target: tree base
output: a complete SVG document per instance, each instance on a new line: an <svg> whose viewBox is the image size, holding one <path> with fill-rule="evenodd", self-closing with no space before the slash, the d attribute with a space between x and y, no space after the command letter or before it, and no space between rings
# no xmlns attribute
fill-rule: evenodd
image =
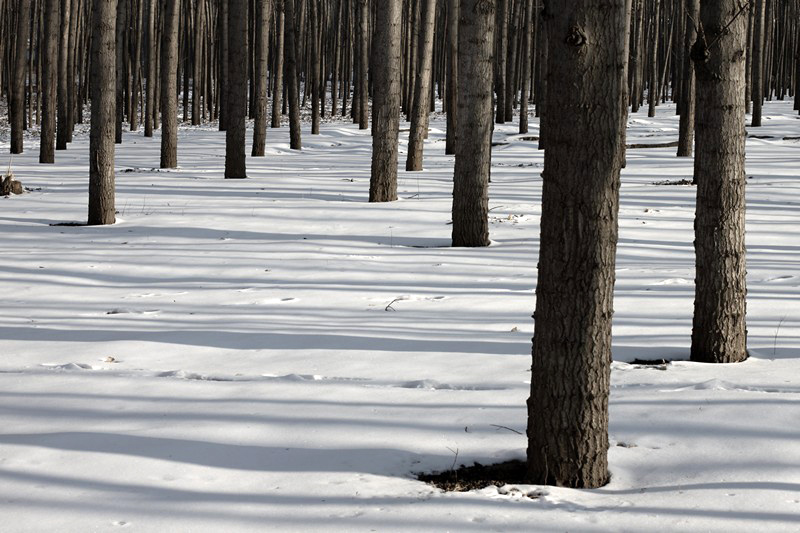
<svg viewBox="0 0 800 533"><path fill-rule="evenodd" d="M13 179L13 174L9 173L4 176L0 182L0 195L5 196L9 196L13 194L18 195L23 194L24 190L22 184L18 181Z"/></svg>

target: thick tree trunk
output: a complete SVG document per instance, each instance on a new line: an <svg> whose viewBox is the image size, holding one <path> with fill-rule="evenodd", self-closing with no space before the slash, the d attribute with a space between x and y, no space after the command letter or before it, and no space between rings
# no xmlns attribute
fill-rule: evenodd
<svg viewBox="0 0 800 533"><path fill-rule="evenodd" d="M228 66L228 91L226 137L225 178L234 179L246 178L246 156L245 152L247 89L247 61L248 57L247 26L248 5L247 0L228 0L228 27L229 41L227 62Z"/></svg>
<svg viewBox="0 0 800 533"><path fill-rule="evenodd" d="M695 225L696 278L691 353L692 361L720 363L739 362L747 358L745 313L746 309L745 220L745 49L747 17L743 16L738 0L721 0L713 3L701 2L700 20L705 31L705 43L714 43L708 47L696 46L693 51L697 80L696 154L694 171L697 184L697 201Z"/></svg>
<svg viewBox="0 0 800 533"><path fill-rule="evenodd" d="M54 147L56 130L56 101L58 53L59 19L59 0L46 0L44 7L44 29L43 33L44 47L42 56L43 62L42 70L43 74L43 83L42 114L39 163L55 163Z"/></svg>
<svg viewBox="0 0 800 533"><path fill-rule="evenodd" d="M288 99L289 105L290 131L290 149L301 150L301 140L300 108L299 101L298 74L297 70L295 36L296 38L295 25L295 21L294 0L284 0L285 20L285 55Z"/></svg>
<svg viewBox="0 0 800 533"><path fill-rule="evenodd" d="M19 0L18 7L16 31L16 47L14 51L14 67L11 79L10 110L11 134L10 153L19 154L23 152L23 137L25 126L25 106L26 72L28 53L28 43L30 31L30 24L31 0Z"/></svg>
<svg viewBox="0 0 800 533"><path fill-rule="evenodd" d="M375 42L373 50L374 80L375 95L373 105L373 143L369 202L384 202L397 200L398 144L401 95L401 32L402 0L386 0L376 14Z"/></svg>
<svg viewBox="0 0 800 533"><path fill-rule="evenodd" d="M91 71L90 79L91 83L90 164L88 225L114 224L115 220L115 176L114 172L116 105L116 58L115 25L117 13L117 0L93 0L92 9Z"/></svg>
<svg viewBox="0 0 800 533"><path fill-rule="evenodd" d="M489 245L488 220L488 187L491 165L491 143L493 111L492 104L494 48L495 0L461 0L459 39L458 136L455 159L452 213L452 245L456 247L480 247Z"/></svg>
<svg viewBox="0 0 800 533"><path fill-rule="evenodd" d="M694 65L689 56L691 48L697 37L697 33L694 25L698 18L700 0L685 0L685 11L686 24L683 54L683 79L681 97L679 127L679 135L677 157L690 157L692 153L694 137L695 109L695 94L696 88Z"/></svg>
<svg viewBox="0 0 800 533"><path fill-rule="evenodd" d="M406 167L406 171L420 171L423 167L423 151L424 141L427 136L428 116L431 96L434 23L436 0L424 0L424 8L421 13L421 25L418 74L416 79L413 104Z"/></svg>
<svg viewBox="0 0 800 533"><path fill-rule="evenodd" d="M531 395L528 401L527 464L530 483L588 488L601 486L608 481L608 406L611 354L611 325L618 225L619 178L624 159L627 106L628 25L630 13L630 0L566 0L548 15L549 62L547 66L548 94L544 116L547 134L543 180L541 231L533 345Z"/></svg>
<svg viewBox="0 0 800 533"><path fill-rule="evenodd" d="M179 0L165 0L164 21L161 50L161 115L162 127L160 168L176 168L178 163L177 158L177 132L178 122L177 97L178 81L177 76L178 48Z"/></svg>
<svg viewBox="0 0 800 533"><path fill-rule="evenodd" d="M253 137L252 156L265 156L267 116L267 83L269 26L271 1L267 0L258 0L257 7L257 21L255 34L256 40L255 44L256 50L255 76L256 80L255 92L254 127Z"/></svg>

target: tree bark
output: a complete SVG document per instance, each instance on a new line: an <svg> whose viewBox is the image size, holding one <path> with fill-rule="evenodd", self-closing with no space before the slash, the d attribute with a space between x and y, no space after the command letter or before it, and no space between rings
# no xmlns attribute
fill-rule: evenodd
<svg viewBox="0 0 800 533"><path fill-rule="evenodd" d="M302 148L301 141L301 132L298 79L295 38L296 37L295 26L295 19L294 0L284 0L285 42L285 55L288 99L289 105L290 131L290 149L299 150Z"/></svg>
<svg viewBox="0 0 800 533"><path fill-rule="evenodd" d="M406 165L406 171L420 171L423 167L423 154L424 140L427 136L427 129L428 125L427 118L429 111L431 95L434 23L436 0L422 0L424 7L421 13L421 25L418 72L415 85L408 150Z"/></svg>
<svg viewBox="0 0 800 533"><path fill-rule="evenodd" d="M696 151L694 173L697 184L697 198L695 228L696 278L691 353L692 361L720 363L739 362L747 358L746 344L745 183L745 49L747 17L743 16L738 0L721 0L713 3L701 2L700 19L705 32L704 40L699 39L692 56L695 62L697 85ZM714 43L707 47L702 43Z"/></svg>
<svg viewBox="0 0 800 533"><path fill-rule="evenodd" d="M11 77L10 114L11 135L10 152L14 154L23 154L23 140L25 125L25 105L26 73L28 50L28 43L30 31L31 0L19 0L18 7L16 31L16 46L14 52L14 69Z"/></svg>
<svg viewBox="0 0 800 533"><path fill-rule="evenodd" d="M445 154L450 155L455 154L457 138L458 66L458 33L460 4L461 0L448 0L447 25L447 45L446 118L447 122Z"/></svg>
<svg viewBox="0 0 800 533"><path fill-rule="evenodd" d="M755 0L753 43L752 51L753 55L752 66L752 114L751 127L760 127L762 120L763 89L764 71L764 40L765 18L765 0Z"/></svg>
<svg viewBox="0 0 800 533"><path fill-rule="evenodd" d="M44 7L44 27L43 32L44 48L42 56L43 88L41 132L39 163L55 163L54 147L56 130L56 103L59 27L60 11L59 0L46 0Z"/></svg>
<svg viewBox="0 0 800 533"><path fill-rule="evenodd" d="M358 0L359 12L358 54L359 68L359 79L358 93L359 101L358 105L359 115L359 129L363 130L369 128L368 119L368 81L369 59L368 49L369 39L369 0Z"/></svg>
<svg viewBox="0 0 800 533"><path fill-rule="evenodd" d="M247 91L247 63L248 55L247 30L248 0L228 0L228 29L229 41L227 62L228 66L228 90L226 136L225 178L232 179L246 178L246 156L245 152Z"/></svg>
<svg viewBox="0 0 800 533"><path fill-rule="evenodd" d="M256 85L255 92L256 99L254 113L254 124L252 156L265 156L267 115L267 89L268 49L270 10L271 4L269 0L258 0L257 7L257 21L255 34L256 60L255 69Z"/></svg>
<svg viewBox="0 0 800 533"><path fill-rule="evenodd" d="M115 30L117 11L117 0L93 0L92 9L91 71L90 79L91 83L90 167L88 218L88 225L114 224L115 220L115 177L114 173L116 102L116 51Z"/></svg>
<svg viewBox="0 0 800 533"><path fill-rule="evenodd" d="M488 187L491 165L491 143L493 111L492 105L495 14L496 4L494 0L462 0L460 14L459 41L458 134L458 142L456 146L452 214L452 246L457 247L481 247L490 245L488 227Z"/></svg>
<svg viewBox="0 0 800 533"><path fill-rule="evenodd" d="M58 55L58 77L57 100L57 125L56 150L66 150L68 139L67 128L68 130L67 111L69 106L68 95L68 58L69 34L71 11L71 0L61 0L61 10L60 39Z"/></svg>
<svg viewBox="0 0 800 533"><path fill-rule="evenodd" d="M505 123L505 87L506 63L507 53L506 49L507 43L507 10L508 0L496 0L496 32L494 76L495 83L496 105L496 123L501 124Z"/></svg>
<svg viewBox="0 0 800 533"><path fill-rule="evenodd" d="M684 56L683 65L683 79L681 97L679 125L679 136L677 156L682 157L691 157L693 148L695 115L695 93L696 89L694 65L689 56L691 48L697 37L695 23L698 19L700 0L685 0L685 13L686 23L684 47L683 52Z"/></svg>
<svg viewBox="0 0 800 533"><path fill-rule="evenodd" d="M544 116L547 138L543 179L541 231L533 345L531 393L528 403L528 438L527 465L529 482L580 488L595 488L608 482L608 406L611 354L611 325L618 225L619 178L624 159L627 110L628 26L631 0L566 0L548 14L549 60L547 66L548 94Z"/></svg>
<svg viewBox="0 0 800 533"><path fill-rule="evenodd" d="M275 81L272 96L271 128L280 128L281 120L281 98L283 90L284 82L284 16L283 0L275 0L276 30L276 46L274 50L275 58Z"/></svg>
<svg viewBox="0 0 800 533"><path fill-rule="evenodd" d="M531 74L532 49L532 33L533 29L532 22L533 19L532 14L533 9L532 0L522 0L524 4L523 11L524 11L522 43L522 59L521 88L519 131L520 134L528 133L529 129L528 118L529 86Z"/></svg>
<svg viewBox="0 0 800 533"><path fill-rule="evenodd" d="M176 168L178 163L177 158L177 133L178 121L177 98L178 80L177 76L178 48L179 0L165 0L164 21L161 50L161 115L162 127L160 168Z"/></svg>
<svg viewBox="0 0 800 533"><path fill-rule="evenodd" d="M369 202L384 202L397 200L398 145L401 92L401 56L402 0L385 0L376 14L375 42L373 49L374 81L375 93L373 105L373 142Z"/></svg>
<svg viewBox="0 0 800 533"><path fill-rule="evenodd" d="M147 30L148 36L146 41L148 46L147 55L147 68L148 68L146 89L145 106L145 126L144 137L153 137L155 106L156 67L157 44L155 28L156 20L156 6L157 0L146 0L148 4Z"/></svg>

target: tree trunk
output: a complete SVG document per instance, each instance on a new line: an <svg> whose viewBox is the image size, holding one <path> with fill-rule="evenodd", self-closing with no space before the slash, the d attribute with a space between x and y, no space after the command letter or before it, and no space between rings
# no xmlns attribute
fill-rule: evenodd
<svg viewBox="0 0 800 533"><path fill-rule="evenodd" d="M358 107L359 111L359 129L363 130L369 128L368 119L368 81L369 59L368 49L369 37L369 0L358 0L359 10L359 39L358 43L359 79L358 91L359 101Z"/></svg>
<svg viewBox="0 0 800 533"><path fill-rule="evenodd" d="M60 32L60 39L58 55L58 77L57 100L57 127L56 150L66 150L68 140L67 130L67 112L69 104L68 99L68 57L69 33L71 10L71 0L61 0Z"/></svg>
<svg viewBox="0 0 800 533"><path fill-rule="evenodd" d="M148 68L145 103L145 128L144 137L153 137L154 121L154 114L156 113L155 98L156 72L157 42L155 29L156 11L156 6L157 0L146 0L148 3L148 11L147 28L148 36L146 41L148 48L147 66Z"/></svg>
<svg viewBox="0 0 800 533"><path fill-rule="evenodd" d="M418 72L415 85L409 141L406 165L406 171L422 171L424 140L427 136L427 116L429 112L432 79L433 37L436 0L422 0L424 7L421 13L421 27Z"/></svg>
<svg viewBox="0 0 800 533"><path fill-rule="evenodd" d="M401 95L401 56L402 0L386 0L377 11L376 16L375 41L373 49L374 81L375 95L373 105L373 143L369 202L384 202L397 200L398 144Z"/></svg>
<svg viewBox="0 0 800 533"><path fill-rule="evenodd" d="M452 246L457 247L480 247L489 245L488 220L488 187L491 165L491 143L493 111L492 104L494 31L495 27L495 0L461 0L459 39L458 136L455 159L452 213Z"/></svg>
<svg viewBox="0 0 800 533"><path fill-rule="evenodd" d="M252 156L265 156L267 114L267 90L268 48L270 12L271 4L269 0L258 0L257 7L257 21L255 35L256 58L255 69L256 87L255 92L256 99L254 113L254 124Z"/></svg>
<svg viewBox="0 0 800 533"><path fill-rule="evenodd" d="M219 64L219 131L225 131L227 127L228 107L228 89L229 85L228 74L229 40L229 30L228 26L229 14L229 0L220 0L218 16L218 22L220 35Z"/></svg>
<svg viewBox="0 0 800 533"><path fill-rule="evenodd" d="M528 118L529 86L531 73L532 50L531 52L533 26L532 25L532 13L533 9L532 0L522 0L524 4L523 10L524 14L522 32L522 56L521 91L520 108L519 131L520 135L529 132Z"/></svg>
<svg viewBox="0 0 800 533"><path fill-rule="evenodd" d="M276 46L274 50L275 58L275 81L272 96L271 128L280 128L281 118L281 97L283 90L284 83L283 79L284 71L284 15L283 0L275 0L276 32Z"/></svg>
<svg viewBox="0 0 800 533"><path fill-rule="evenodd" d="M19 0L18 7L16 33L16 48L14 52L14 69L11 77L10 114L11 136L10 151L13 155L23 153L23 137L25 126L25 106L26 72L30 26L31 0Z"/></svg>
<svg viewBox="0 0 800 533"><path fill-rule="evenodd" d="M691 157L693 147L695 115L695 94L696 88L694 66L689 56L691 48L697 37L697 33L694 25L698 18L700 0L685 0L685 11L686 25L684 47L683 52L684 56L683 65L683 78L681 98L681 112L679 122L679 142L676 156L683 157Z"/></svg>
<svg viewBox="0 0 800 533"><path fill-rule="evenodd" d="M460 4L461 0L448 0L447 25L447 54L446 109L446 118L447 122L445 154L450 155L455 154L457 137L458 67L458 33Z"/></svg>
<svg viewBox="0 0 800 533"><path fill-rule="evenodd" d="M494 73L496 101L496 123L501 124L505 123L505 89L506 61L507 55L506 51L507 41L507 10L508 0L495 0L497 9L496 14L496 33Z"/></svg>
<svg viewBox="0 0 800 533"><path fill-rule="evenodd" d="M246 157L245 150L246 124L248 48L247 37L248 0L228 0L228 29L229 41L227 62L228 66L228 90L226 136L225 178L232 179L246 178Z"/></svg>
<svg viewBox="0 0 800 533"><path fill-rule="evenodd" d="M178 120L177 99L178 81L177 76L178 48L179 0L165 0L164 19L164 27L162 35L161 56L161 115L162 127L160 168L177 168L177 134Z"/></svg>
<svg viewBox="0 0 800 533"><path fill-rule="evenodd" d="M55 163L54 147L56 130L56 99L58 55L59 17L59 0L46 0L44 7L44 27L43 32L44 48L42 56L43 88L41 133L39 163Z"/></svg>
<svg viewBox="0 0 800 533"><path fill-rule="evenodd" d="M284 0L285 42L285 55L288 99L289 105L290 131L290 149L301 150L301 131L299 97L298 78L296 58L295 31L295 23L294 0Z"/></svg>
<svg viewBox="0 0 800 533"><path fill-rule="evenodd" d="M630 0L565 0L559 9L548 14L549 61L547 67L548 91L545 113L547 141L543 179L541 231L533 345L531 395L528 401L528 435L527 466L530 483L592 489L608 482L608 406L611 354L611 325L618 225L619 179L625 151Z"/></svg>
<svg viewBox="0 0 800 533"><path fill-rule="evenodd" d="M116 41L116 60L115 65L116 73L115 77L116 81L116 108L115 131L115 143L119 144L122 143L122 125L124 120L125 102L125 66L126 52L124 44L125 40L124 37L127 24L126 15L127 11L126 7L128 3L124 0L117 0L116 5L115 37Z"/></svg>
<svg viewBox="0 0 800 533"><path fill-rule="evenodd" d="M695 226L696 281L691 353L692 361L720 363L739 362L747 358L745 313L746 308L745 219L745 49L747 17L743 16L738 0L721 0L713 3L701 2L700 20L705 31L705 43L715 43L710 47L696 46L693 51L697 80L696 151L694 173L697 184L697 200Z"/></svg>
<svg viewBox="0 0 800 533"><path fill-rule="evenodd" d="M753 55L752 64L752 114L751 127L760 127L762 120L763 89L764 73L763 61L764 57L765 0L755 0L753 43L752 51Z"/></svg>
<svg viewBox="0 0 800 533"><path fill-rule="evenodd" d="M311 135L317 135L320 131L320 73L321 55L320 36L321 30L318 19L319 17L317 1L311 0L310 5L310 13L309 52L312 59L307 66L310 72L306 77L307 83L311 83L311 94L312 122Z"/></svg>
<svg viewBox="0 0 800 533"><path fill-rule="evenodd" d="M114 224L115 220L115 176L114 172L116 103L116 58L115 25L117 13L117 0L93 0L92 11L91 68L90 80L91 84L90 166L88 219L88 225Z"/></svg>
<svg viewBox="0 0 800 533"><path fill-rule="evenodd" d="M659 22L660 0L654 0L653 7L654 12L650 14L651 22L650 27L651 55L649 59L649 64L648 99L648 117L655 117L656 113L655 109L658 101L658 59L659 37Z"/></svg>

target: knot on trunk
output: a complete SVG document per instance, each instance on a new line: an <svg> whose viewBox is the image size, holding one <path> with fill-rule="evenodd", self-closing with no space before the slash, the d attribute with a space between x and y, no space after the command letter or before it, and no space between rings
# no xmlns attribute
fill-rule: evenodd
<svg viewBox="0 0 800 533"><path fill-rule="evenodd" d="M586 35L580 27L574 25L570 27L570 28L565 39L565 43L570 46L577 47L583 46L586 42Z"/></svg>

